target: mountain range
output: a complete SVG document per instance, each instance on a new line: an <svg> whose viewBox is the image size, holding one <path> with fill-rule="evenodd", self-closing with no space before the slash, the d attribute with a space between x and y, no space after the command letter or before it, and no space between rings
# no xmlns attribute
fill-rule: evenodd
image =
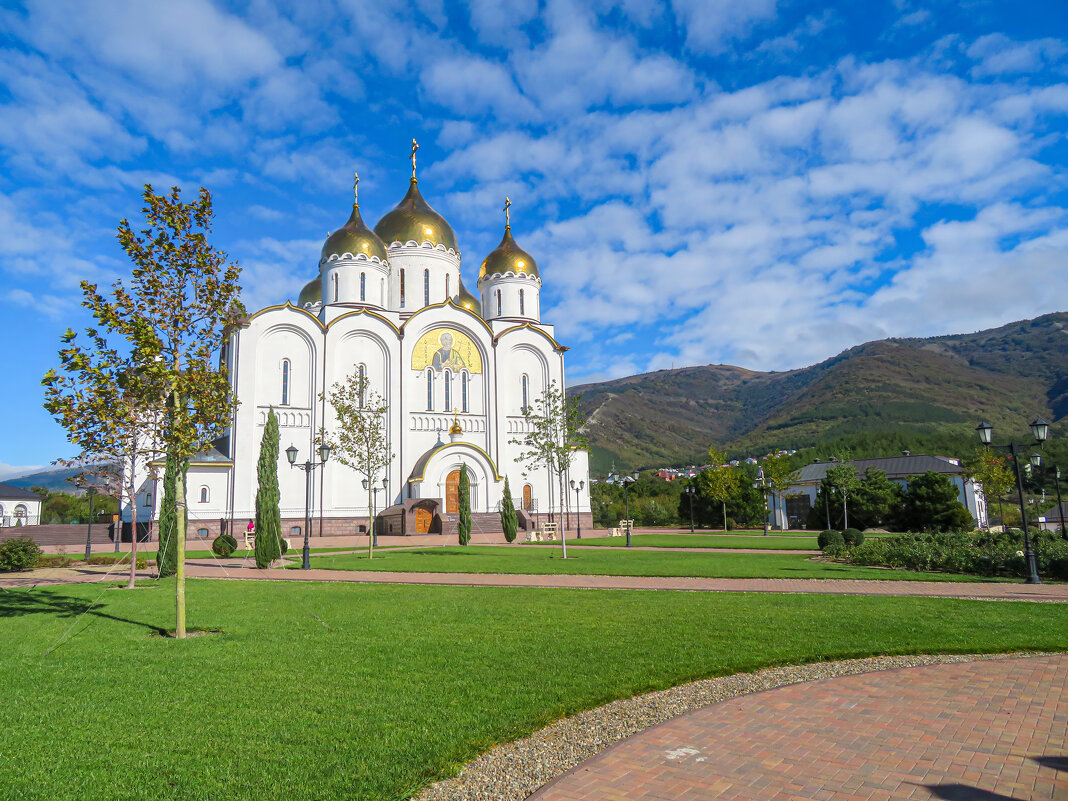
<svg viewBox="0 0 1068 801"><path fill-rule="evenodd" d="M815 365L781 372L761 372L730 365L708 365L665 370L569 388L569 395L581 395L581 405L587 414L593 473L603 473L613 467L628 469L698 464L706 459L710 444L734 456L761 455L772 449L814 448L873 434L894 434L897 441L975 442L974 428L982 418L990 421L1001 434L1027 432L1027 424L1036 417L1046 418L1059 430L1068 410L1068 312L1059 312L974 333L922 338L892 338L865 343Z"/></svg>

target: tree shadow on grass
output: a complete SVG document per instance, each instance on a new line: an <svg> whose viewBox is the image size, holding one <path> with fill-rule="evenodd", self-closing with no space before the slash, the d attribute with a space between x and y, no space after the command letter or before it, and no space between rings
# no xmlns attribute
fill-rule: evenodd
<svg viewBox="0 0 1068 801"><path fill-rule="evenodd" d="M0 592L0 618L18 617L35 614L45 614L54 615L60 618L75 618L83 614L145 628L157 634L165 634L165 629L151 624L110 614L96 607L94 603L84 599L47 592L19 589Z"/></svg>

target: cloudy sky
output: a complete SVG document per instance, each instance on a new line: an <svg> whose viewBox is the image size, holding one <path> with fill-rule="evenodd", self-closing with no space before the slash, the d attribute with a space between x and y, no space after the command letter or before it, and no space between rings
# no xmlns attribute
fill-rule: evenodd
<svg viewBox="0 0 1068 801"><path fill-rule="evenodd" d="M971 331L1068 307L1068 143L1068 4L980 0L802 2L798 0L474 0L465 6L434 0L258 0L229 4L199 0L33 0L0 12L0 260L6 296L0 330L5 350L0 476L71 453L62 432L41 409L40 376L55 363L59 332L86 324L78 305L80 279L109 283L128 270L113 235L118 218L137 215L141 185L209 187L216 197L216 242L242 263L245 301L253 308L291 298L315 272L321 241L348 216L352 170L361 173L361 207L372 224L406 191L409 141L419 139L421 188L457 231L468 285L474 287L479 262L501 237L503 196L510 195L515 235L542 267L544 317L570 346L569 383L689 364L732 363L759 370L809 365L860 342L883 337Z"/></svg>

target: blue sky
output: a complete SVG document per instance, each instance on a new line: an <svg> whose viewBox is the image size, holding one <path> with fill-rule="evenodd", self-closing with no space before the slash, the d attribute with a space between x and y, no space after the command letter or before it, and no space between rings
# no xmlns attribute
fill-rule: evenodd
<svg viewBox="0 0 1068 801"><path fill-rule="evenodd" d="M56 362L57 336L68 326L83 327L78 281L112 282L128 270L113 235L118 218L137 215L140 185L210 187L216 199L216 242L242 263L246 304L256 307L292 298L313 274L322 242L348 215L352 170L359 170L363 217L373 224L406 190L408 142L419 139L421 190L457 231L467 283L473 290L479 261L500 240L503 197L511 196L514 232L543 268L543 316L570 346L569 383L692 364L731 363L762 370L809 365L862 341L885 337L963 332L1068 308L1068 143L1068 5L1062 2L697 0L403 2L359 0L268 2L53 0L0 9L0 265L7 295L0 327L8 363L1 390L0 479L71 453L62 431L41 409L40 376Z"/></svg>

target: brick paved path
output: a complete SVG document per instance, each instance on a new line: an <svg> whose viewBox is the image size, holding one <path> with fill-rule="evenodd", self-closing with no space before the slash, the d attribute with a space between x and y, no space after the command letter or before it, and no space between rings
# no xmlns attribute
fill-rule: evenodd
<svg viewBox="0 0 1068 801"><path fill-rule="evenodd" d="M1054 656L929 666L873 673L789 686L711 705L624 740L532 795L531 801L656 801L818 799L828 801L875 801L889 799L939 799L989 801L1068 799L1068 656Z"/></svg>

